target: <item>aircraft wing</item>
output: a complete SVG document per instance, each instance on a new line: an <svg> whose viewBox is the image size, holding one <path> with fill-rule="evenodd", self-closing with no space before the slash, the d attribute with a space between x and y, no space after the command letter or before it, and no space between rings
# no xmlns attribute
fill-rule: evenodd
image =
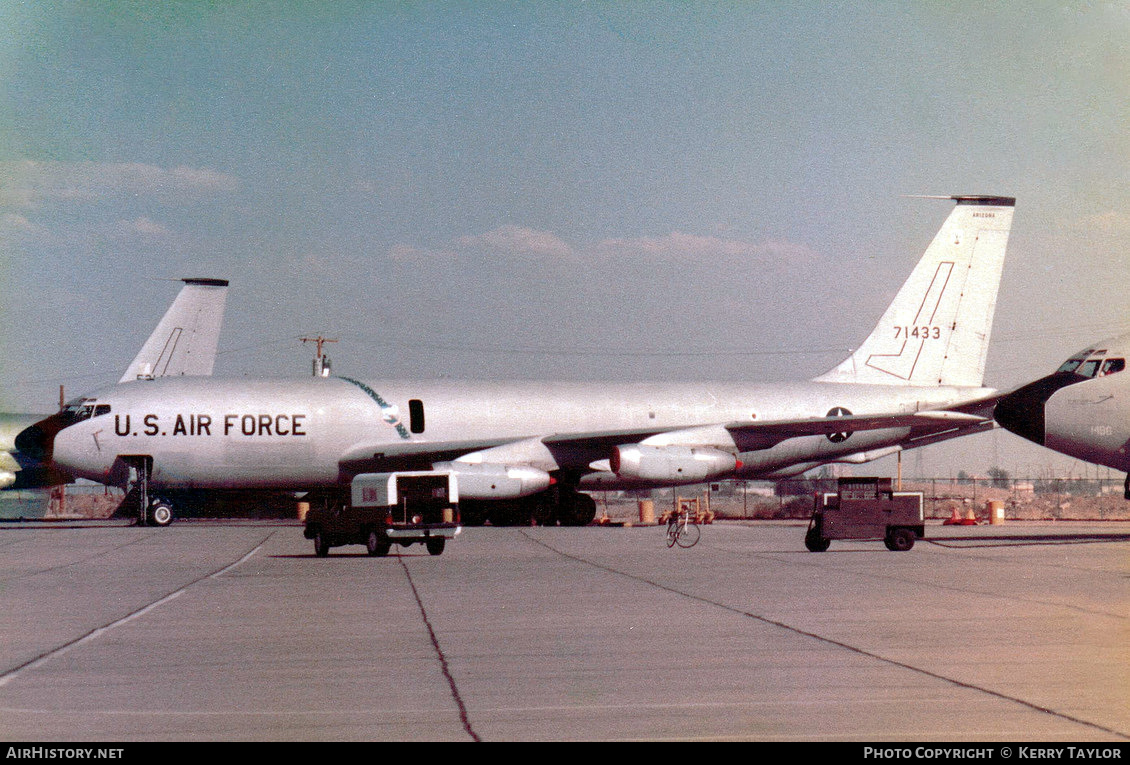
<svg viewBox="0 0 1130 765"><path fill-rule="evenodd" d="M1007 392L997 392L991 395L978 399L947 407L946 411L960 412L967 414L972 414L992 420L996 406L1007 394Z"/></svg>
<svg viewBox="0 0 1130 765"><path fill-rule="evenodd" d="M462 459L477 462L496 460L516 464L534 464L552 471L567 466L586 465L593 460L606 457L609 449L620 444L638 442L648 437L663 433L665 429L645 429L623 430L461 441L404 441L354 445L341 457L339 464L343 472L351 473L374 471L430 469L433 463Z"/></svg>
<svg viewBox="0 0 1130 765"><path fill-rule="evenodd" d="M979 428L992 421L991 406L987 415L953 409L939 410L928 410L910 413L903 413L826 417L746 423L730 423L724 427L733 437L739 451L753 451L770 448L788 439L803 436L845 434L861 431L886 429L907 428L911 429L911 437L932 435L937 433L970 428Z"/></svg>
<svg viewBox="0 0 1130 765"><path fill-rule="evenodd" d="M907 428L910 432L905 440L921 445L993 426L991 414L985 415L953 409L836 417L820 417L758 422L724 423L684 429L645 428L527 436L519 438L466 441L411 441L359 444L349 449L340 460L341 471L350 474L373 471L430 469L434 463L456 460L472 464L490 463L533 466L550 472L564 468L587 470L591 463L607 459L613 447L629 444L696 446L707 446L744 452L768 449L788 439L806 436L842 434L870 430Z"/></svg>
<svg viewBox="0 0 1130 765"><path fill-rule="evenodd" d="M339 460L339 466L343 473L351 474L380 471L430 469L433 463L452 460L468 454L510 443L515 439L493 439L493 440L437 442L433 441L406 441L391 443L358 444L350 448Z"/></svg>

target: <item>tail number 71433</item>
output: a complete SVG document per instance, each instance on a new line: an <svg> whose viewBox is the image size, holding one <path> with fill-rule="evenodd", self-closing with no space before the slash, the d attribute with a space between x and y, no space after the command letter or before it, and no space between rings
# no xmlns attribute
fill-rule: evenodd
<svg viewBox="0 0 1130 765"><path fill-rule="evenodd" d="M896 339L940 339L941 335L941 328L937 326L896 326Z"/></svg>

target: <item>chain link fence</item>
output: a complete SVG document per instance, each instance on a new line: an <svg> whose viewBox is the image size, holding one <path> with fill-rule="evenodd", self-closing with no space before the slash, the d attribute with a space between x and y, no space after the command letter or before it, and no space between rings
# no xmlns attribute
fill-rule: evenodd
<svg viewBox="0 0 1130 765"><path fill-rule="evenodd" d="M1014 479L1010 478L915 478L902 480L901 491L921 491L924 496L924 511L928 519L950 519L955 511L963 518L970 512L979 520L987 520L989 502L1001 503L1005 517L1018 520L1130 520L1130 501L1124 499L1123 479L1065 478ZM612 520L630 520L638 516L638 502L651 501L657 517L681 498L697 498L719 519L806 520L811 516L815 494L837 491L837 478L801 479L775 481L721 481L699 485L639 491L595 493L599 515L603 512Z"/></svg>

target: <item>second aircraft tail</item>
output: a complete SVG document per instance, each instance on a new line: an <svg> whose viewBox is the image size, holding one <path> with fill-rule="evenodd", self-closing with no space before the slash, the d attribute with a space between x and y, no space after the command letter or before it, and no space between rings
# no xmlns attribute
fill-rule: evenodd
<svg viewBox="0 0 1130 765"><path fill-rule="evenodd" d="M225 305L228 281L219 279L183 279L184 286L134 360L127 368L119 384L140 378L180 375L209 376L212 372Z"/></svg>
<svg viewBox="0 0 1130 765"><path fill-rule="evenodd" d="M981 386L1003 264L1015 205L1015 198L990 196L950 196L957 204L869 337L850 357L820 377L816 381L900 385Z"/></svg>

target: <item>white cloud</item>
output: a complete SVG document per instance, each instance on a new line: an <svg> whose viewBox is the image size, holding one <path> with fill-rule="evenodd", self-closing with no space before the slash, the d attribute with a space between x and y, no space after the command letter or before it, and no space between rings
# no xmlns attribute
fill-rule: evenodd
<svg viewBox="0 0 1130 765"><path fill-rule="evenodd" d="M42 234L41 229L25 216L13 213L0 214L0 245L13 246L18 242L25 243Z"/></svg>
<svg viewBox="0 0 1130 765"><path fill-rule="evenodd" d="M566 242L550 232L511 225L505 225L482 235L461 237L456 243L463 248L484 249L507 255L549 257L561 259L571 257L574 251Z"/></svg>
<svg viewBox="0 0 1130 765"><path fill-rule="evenodd" d="M389 250L389 257L394 260L403 261L430 259L450 259L473 253L481 253L522 257L564 259L572 257L574 248L551 232L510 225L505 225L483 234L462 236L437 249L404 244L393 245Z"/></svg>
<svg viewBox="0 0 1130 765"><path fill-rule="evenodd" d="M781 241L768 241L753 243L735 239L728 239L712 236L698 236L675 231L662 237L619 238L605 239L597 245L597 250L604 255L631 256L642 256L667 259L736 258L760 260L782 260L792 262L809 262L817 259L816 253L807 246Z"/></svg>
<svg viewBox="0 0 1130 765"><path fill-rule="evenodd" d="M47 201L93 202L114 197L129 196L156 199L163 202L192 200L235 191L240 186L236 177L208 169L180 166L169 169L140 163L42 162L25 160L0 163L0 206L29 207Z"/></svg>
<svg viewBox="0 0 1130 765"><path fill-rule="evenodd" d="M0 229L14 231L30 231L34 230L33 224L25 217L21 215L8 213L0 216Z"/></svg>
<svg viewBox="0 0 1130 765"><path fill-rule="evenodd" d="M1092 229L1106 233L1124 232L1130 230L1130 215L1123 211L1111 210L1081 218L1076 224L1086 229Z"/></svg>
<svg viewBox="0 0 1130 765"><path fill-rule="evenodd" d="M453 251L444 249L431 249L402 244L395 244L389 250L389 258L395 261L414 261L432 259L452 259L458 254Z"/></svg>
<svg viewBox="0 0 1130 765"><path fill-rule="evenodd" d="M146 217L140 217L129 221L120 221L117 226L119 233L127 235L134 235L138 234L148 236L166 236L171 233L165 226Z"/></svg>
<svg viewBox="0 0 1130 765"><path fill-rule="evenodd" d="M769 240L755 243L712 236L697 236L676 231L661 237L609 238L592 245L575 247L551 232L511 225L506 225L482 234L459 237L442 249L432 249L398 243L389 249L389 258L401 261L442 258L449 259L473 252L555 260L559 261L586 258L605 260L626 257L638 257L674 261L685 260L734 259L795 264L819 261L819 255L808 246L784 241Z"/></svg>

